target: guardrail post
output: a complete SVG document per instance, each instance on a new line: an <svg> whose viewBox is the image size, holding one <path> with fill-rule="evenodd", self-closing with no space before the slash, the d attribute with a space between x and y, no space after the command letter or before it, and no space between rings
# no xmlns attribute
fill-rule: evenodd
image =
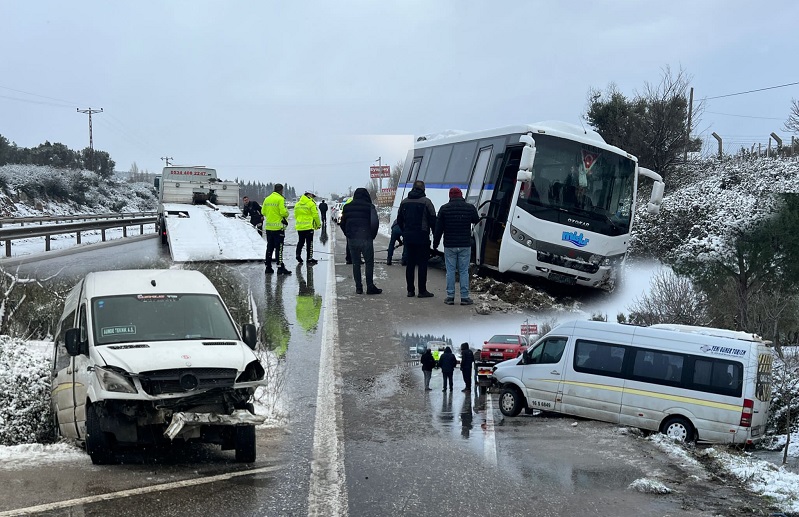
<svg viewBox="0 0 799 517"><path fill-rule="evenodd" d="M144 224L140 224L140 235L144 235Z"/></svg>
<svg viewBox="0 0 799 517"><path fill-rule="evenodd" d="M105 229L101 229L101 238L102 242L105 242L106 238L106 231Z"/></svg>
<svg viewBox="0 0 799 517"><path fill-rule="evenodd" d="M127 237L127 226L124 226L122 227L123 231L123 237Z"/></svg>
<svg viewBox="0 0 799 517"><path fill-rule="evenodd" d="M5 249L6 257L11 257L11 241L9 238L5 243Z"/></svg>
<svg viewBox="0 0 799 517"><path fill-rule="evenodd" d="M76 242L77 244L81 244L81 233L80 231L76 231Z"/></svg>
<svg viewBox="0 0 799 517"><path fill-rule="evenodd" d="M50 251L51 247L51 237L52 236L48 235L46 236L45 237L45 251Z"/></svg>

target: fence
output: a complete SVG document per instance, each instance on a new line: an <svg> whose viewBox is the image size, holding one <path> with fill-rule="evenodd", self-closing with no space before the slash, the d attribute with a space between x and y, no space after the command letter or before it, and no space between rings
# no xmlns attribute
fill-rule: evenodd
<svg viewBox="0 0 799 517"><path fill-rule="evenodd" d="M106 242L106 230L121 227L123 232L123 237L127 237L127 231L129 226L140 226L140 234L144 234L144 225L156 223L157 217L157 212L140 212L136 213L121 213L33 217L13 218L0 218L0 242L5 242L5 257L11 257L11 248L13 240L36 237L45 237L45 251L50 251L52 235L76 234L76 244L81 244L81 232L100 230L102 242ZM59 223L62 221L81 221L77 222Z"/></svg>

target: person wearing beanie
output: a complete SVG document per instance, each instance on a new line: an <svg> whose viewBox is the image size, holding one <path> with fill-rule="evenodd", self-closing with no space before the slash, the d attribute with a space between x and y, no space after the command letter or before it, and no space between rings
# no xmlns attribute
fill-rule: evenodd
<svg viewBox="0 0 799 517"><path fill-rule="evenodd" d="M352 261L353 275L355 281L357 294L364 294L361 272L361 257L365 264L365 272L367 289L365 294L372 295L380 294L382 290L375 285L373 280L374 262L374 247L373 242L378 232L379 222L375 206L372 202L368 191L364 188L357 188L354 193L352 201L345 204L342 209L341 227L347 239L347 244Z"/></svg>
<svg viewBox="0 0 799 517"><path fill-rule="evenodd" d="M418 268L418 298L426 298L434 296L427 289L427 268L430 255L430 233L435 228L436 222L435 208L430 200L425 195L425 185L423 181L416 180L409 194L400 204L398 212L397 222L402 231L402 238L407 249L406 270L407 297L416 296L414 282Z"/></svg>
<svg viewBox="0 0 799 517"><path fill-rule="evenodd" d="M438 248L443 235L443 239L446 273L446 289L447 293L444 302L449 305L454 305L455 287L455 273L458 272L460 287L460 305L473 305L469 292L469 266L471 251L472 225L479 221L479 215L475 206L466 202L460 188L452 187L449 192L450 201L440 207L436 220L433 247Z"/></svg>

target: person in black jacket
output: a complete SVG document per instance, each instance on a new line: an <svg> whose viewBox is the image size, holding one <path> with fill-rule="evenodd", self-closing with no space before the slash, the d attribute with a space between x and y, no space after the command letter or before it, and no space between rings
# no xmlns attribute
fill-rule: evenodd
<svg viewBox="0 0 799 517"><path fill-rule="evenodd" d="M249 217L251 225L258 230L261 229L263 218L261 211L261 206L255 201L251 201L247 196L243 196L243 210L242 214L244 218Z"/></svg>
<svg viewBox="0 0 799 517"><path fill-rule="evenodd" d="M470 350L468 342L461 343L461 358L460 367L465 385L463 392L471 392L472 368L474 361L474 353Z"/></svg>
<svg viewBox="0 0 799 517"><path fill-rule="evenodd" d="M415 297L414 277L418 267L418 298L425 298L434 296L427 289L427 265L430 254L430 233L435 228L436 222L435 208L432 203L425 195L425 186L423 181L416 180L409 194L400 204L397 221L402 231L402 237L407 250L406 280L408 297Z"/></svg>
<svg viewBox="0 0 799 517"><path fill-rule="evenodd" d="M435 366L435 360L430 349L426 349L422 355L420 361L424 377L424 383L426 392L432 390L429 386L433 370Z"/></svg>
<svg viewBox="0 0 799 517"><path fill-rule="evenodd" d="M321 223L323 228L326 227L327 217L328 206L325 201L324 198L319 205L318 208L320 212L321 216Z"/></svg>
<svg viewBox="0 0 799 517"><path fill-rule="evenodd" d="M354 193L352 201L344 205L342 209L341 227L347 238L347 245L352 258L353 276L355 280L357 294L364 294L361 273L361 256L365 263L365 270L367 289L366 294L373 295L382 293L382 289L376 287L373 281L374 261L374 249L373 242L377 235L379 224L377 212L368 192L365 188L357 188Z"/></svg>
<svg viewBox="0 0 799 517"><path fill-rule="evenodd" d="M451 392L453 389L453 375L457 360L450 347L447 345L443 354L439 358L438 364L442 372L444 384L442 391L446 391L448 382L450 390Z"/></svg>
<svg viewBox="0 0 799 517"><path fill-rule="evenodd" d="M443 302L450 305L454 305L455 283L455 272L459 273L460 293L460 305L470 305L474 303L469 295L469 266L471 250L472 225L479 221L479 215L475 206L465 201L461 190L457 187L452 187L449 192L450 201L440 207L436 220L433 248L437 248L443 235L446 272L446 284L447 296Z"/></svg>

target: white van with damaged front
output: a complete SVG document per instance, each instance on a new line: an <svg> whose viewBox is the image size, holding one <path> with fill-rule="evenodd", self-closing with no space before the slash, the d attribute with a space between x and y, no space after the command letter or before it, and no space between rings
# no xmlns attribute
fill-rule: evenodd
<svg viewBox="0 0 799 517"><path fill-rule="evenodd" d="M178 439L219 444L224 449L236 449L236 461L253 462L256 456L255 425L263 422L264 417L255 415L252 400L256 388L265 384L263 367L255 354L256 330L253 324L245 324L239 332L227 308L211 282L198 271L168 270L131 270L90 273L73 288L67 297L56 335L53 360L52 400L59 434L84 443L93 463L113 463L117 449Z"/></svg>

